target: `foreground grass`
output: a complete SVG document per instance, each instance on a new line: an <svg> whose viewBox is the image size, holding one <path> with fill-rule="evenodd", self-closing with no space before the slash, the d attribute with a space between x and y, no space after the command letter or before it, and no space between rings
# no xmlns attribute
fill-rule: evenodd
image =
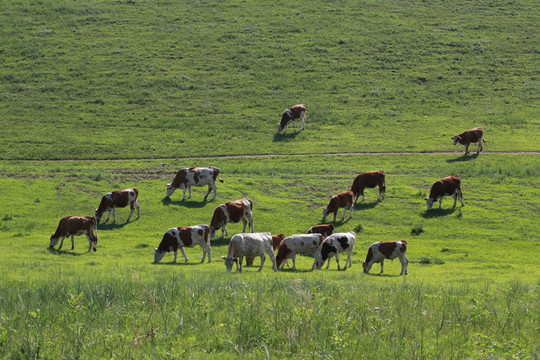
<svg viewBox="0 0 540 360"><path fill-rule="evenodd" d="M210 274L195 270L187 272L169 268L154 275L151 280L144 280L134 273L119 271L109 274L109 279L97 274L98 279L86 278L74 281L61 275L45 283L1 284L0 290L0 356L14 358L146 358L159 359L182 358L318 358L380 359L443 358L537 358L539 350L537 340L539 302L538 285L515 282L497 286L486 282L478 286L431 286L405 279L381 283L380 278L343 275L341 280L327 278L323 273L285 276L250 273L225 277L218 273Z"/></svg>

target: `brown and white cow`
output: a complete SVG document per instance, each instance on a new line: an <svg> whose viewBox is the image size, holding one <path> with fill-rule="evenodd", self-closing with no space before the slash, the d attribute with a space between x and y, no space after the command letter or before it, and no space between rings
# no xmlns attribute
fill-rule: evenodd
<svg viewBox="0 0 540 360"><path fill-rule="evenodd" d="M261 263L258 271L261 271L266 258L265 254L269 256L273 264L273 271L277 271L276 259L273 252L272 243L272 238L270 233L241 233L233 236L230 241L228 249L227 257L222 257L225 261L227 272L230 273L232 269L233 262L235 262L237 271L242 273L242 262L244 256L254 257L259 256L261 257Z"/></svg>
<svg viewBox="0 0 540 360"><path fill-rule="evenodd" d="M468 148L470 144L478 142L477 154L483 150L482 142L486 143L483 137L483 129L480 127L476 127L478 128L471 129L463 132L457 135L455 135L451 138L453 141L453 145L455 145L459 142L460 144L465 145L465 155L469 154Z"/></svg>
<svg viewBox="0 0 540 360"><path fill-rule="evenodd" d="M221 228L222 228L222 234L221 239L223 239L225 234L229 234L226 228L226 224L230 222L235 223L242 221L243 223L243 234L246 230L246 226L248 222L252 232L254 232L252 213L252 209L253 205L251 200L247 199L241 199L222 204L216 207L210 225L210 240L213 241L215 236L215 232Z"/></svg>
<svg viewBox="0 0 540 360"><path fill-rule="evenodd" d="M337 264L338 266L338 270L341 270L339 262L339 253L347 251L347 259L343 270L346 270L348 264L350 268L352 264L351 259L352 252L354 247L355 239L355 233L351 231L347 233L335 233L326 238L323 242L321 249L321 257L322 261L319 267L320 269L326 260L328 260L327 269L329 268L331 258L335 255Z"/></svg>
<svg viewBox="0 0 540 360"><path fill-rule="evenodd" d="M170 197L177 189L183 189L183 197L182 201L185 200L186 193L186 189L190 190L188 199L191 199L191 186L201 187L207 185L208 185L208 191L204 198L205 201L210 193L213 189L213 196L212 200L214 200L216 196L216 179L222 183L224 182L219 176L219 169L214 167L208 167L204 168L200 167L194 167L190 168L183 168L178 171L172 183L167 184L167 190L166 197Z"/></svg>
<svg viewBox="0 0 540 360"><path fill-rule="evenodd" d="M332 224L319 224L308 229L307 233L309 234L316 233L322 234L324 238L325 238L329 236L334 233L334 225Z"/></svg>
<svg viewBox="0 0 540 360"><path fill-rule="evenodd" d="M464 206L463 197L460 185L460 180L459 176L449 176L436 181L435 181L431 187L429 197L424 198L427 203L427 210L431 210L434 203L439 199L439 210L442 206L442 200L444 196L449 196L451 195L454 199L454 203L453 207L457 206L456 205L457 199L459 196L462 206Z"/></svg>
<svg viewBox="0 0 540 360"><path fill-rule="evenodd" d="M323 209L323 222L325 221L328 214L334 214L333 222L335 223L338 210L341 208L344 208L344 212L342 217L342 221L344 220L347 210L350 210L350 215L349 219L353 218L352 217L353 205L354 196L353 191L350 190L343 192L333 196L332 197L327 207L328 208Z"/></svg>
<svg viewBox="0 0 540 360"><path fill-rule="evenodd" d="M108 216L106 222L110 219L111 211L113 215L113 223L116 222L115 209L118 208L122 208L126 207L130 204L131 211L126 221L127 222L129 221L135 209L137 209L137 220L140 216L140 209L137 201L138 195L138 189L134 188L129 189L111 192L106 193L102 198L100 204L96 210L95 208L95 216L98 224L102 217L104 212L108 212Z"/></svg>
<svg viewBox="0 0 540 360"><path fill-rule="evenodd" d="M278 235L272 235L272 246L273 250L277 250L278 249L280 244L283 240L285 237L285 235L284 234L280 234ZM246 256L246 266L252 266L254 261L254 257Z"/></svg>
<svg viewBox="0 0 540 360"><path fill-rule="evenodd" d="M177 252L179 248L186 262L188 262L184 247L190 248L200 244L203 250L202 264L204 262L207 252L208 254L208 263L211 263L211 251L209 238L210 230L208 225L197 225L193 226L172 228L165 233L158 247L154 252L154 262L159 263L166 253L174 251L174 259L173 263L177 263Z"/></svg>
<svg viewBox="0 0 540 360"><path fill-rule="evenodd" d="M364 172L357 175L353 182L351 189L355 195L355 199L354 203L356 204L360 194L363 202L365 200L364 193L364 188L373 188L377 186L379 187L379 196L377 200L378 201L385 197L385 172L381 170L376 171Z"/></svg>
<svg viewBox="0 0 540 360"><path fill-rule="evenodd" d="M299 104L290 107L283 112L281 121L278 124L278 129L277 134L284 130L284 134L286 134L288 126L291 122L296 134L295 122L293 121L300 119L301 121L300 131L303 131L305 128L305 116L306 106L303 104Z"/></svg>
<svg viewBox="0 0 540 360"><path fill-rule="evenodd" d="M289 258L292 259L293 265L293 269L296 269L295 262L296 258L296 254L300 254L304 255L311 254L314 256L314 262L311 270L318 268L322 265L321 261L321 245L323 241L323 234L295 234L297 235L292 235L284 239L280 244L276 258L278 268L284 265L284 261Z"/></svg>
<svg viewBox="0 0 540 360"><path fill-rule="evenodd" d="M407 241L388 241L384 242L377 242L370 245L366 259L363 264L364 273L368 273L374 263L381 263L381 275L383 272L384 260L387 259L393 260L397 257L401 261L402 269L400 275L407 274L407 267L409 261L406 256L407 245Z"/></svg>
<svg viewBox="0 0 540 360"><path fill-rule="evenodd" d="M50 247L53 248L58 242L61 239L59 250L62 248L64 239L66 237L71 236L72 247L71 250L74 250L74 236L85 234L89 242L89 247L88 252L92 249L97 252L97 244L98 240L97 231L97 222L94 217L86 216L66 216L61 219L55 233L52 234L50 238Z"/></svg>

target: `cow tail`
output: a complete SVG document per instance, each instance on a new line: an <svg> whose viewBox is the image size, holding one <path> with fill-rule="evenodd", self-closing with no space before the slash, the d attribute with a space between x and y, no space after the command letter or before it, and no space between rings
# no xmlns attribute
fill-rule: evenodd
<svg viewBox="0 0 540 360"><path fill-rule="evenodd" d="M210 245L210 230L209 226L206 226L205 231L204 237L205 237L204 239L207 244Z"/></svg>
<svg viewBox="0 0 540 360"><path fill-rule="evenodd" d="M223 181L219 176L218 174L218 177L217 177L220 182L223 183L224 183L224 179Z"/></svg>
<svg viewBox="0 0 540 360"><path fill-rule="evenodd" d="M95 241L93 241L93 250L96 251L97 249L98 236L97 227L97 222L96 218L92 217L92 223L91 228L90 230L93 235L94 233Z"/></svg>

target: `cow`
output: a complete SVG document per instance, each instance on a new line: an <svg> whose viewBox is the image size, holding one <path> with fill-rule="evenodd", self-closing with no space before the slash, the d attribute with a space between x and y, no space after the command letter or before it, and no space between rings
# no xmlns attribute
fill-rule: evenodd
<svg viewBox="0 0 540 360"><path fill-rule="evenodd" d="M95 215L98 225L104 212L108 212L108 216L105 222L106 222L110 219L111 211L113 215L113 223L116 222L115 209L118 208L122 208L126 207L130 204L131 211L126 221L127 222L129 221L135 209L137 209L137 220L140 216L140 209L139 205L137 201L138 195L138 189L134 188L131 189L121 190L107 193L103 196L99 205L97 209L95 209Z"/></svg>
<svg viewBox="0 0 540 360"><path fill-rule="evenodd" d="M460 180L459 176L449 176L436 181L431 185L429 197L424 198L427 204L427 210L431 210L434 203L439 199L439 210L442 206L442 200L444 196L449 196L451 195L454 199L454 203L453 208L455 208L458 196L461 202L462 206L464 206L463 197L460 185Z"/></svg>
<svg viewBox="0 0 540 360"><path fill-rule="evenodd" d="M334 233L334 225L332 224L318 224L320 225L313 226L309 228L307 232L308 234L317 233L322 234L325 239L327 237Z"/></svg>
<svg viewBox="0 0 540 360"><path fill-rule="evenodd" d="M281 242L285 237L285 235L284 234L281 234L277 235L272 235L272 246L273 250L277 250L278 249ZM254 257L246 256L246 266L252 266L254 261Z"/></svg>
<svg viewBox="0 0 540 360"><path fill-rule="evenodd" d="M363 263L363 267L364 273L368 273L374 263L381 263L381 275L383 272L384 259L394 260L397 256L401 262L402 268L400 275L407 274L407 266L409 261L406 256L407 242L405 241L385 241L381 242L377 242L370 245L366 259Z"/></svg>
<svg viewBox="0 0 540 360"><path fill-rule="evenodd" d="M277 134L284 130L284 134L286 134L289 123L292 123L295 132L296 134L296 130L294 121L300 118L301 122L300 131L303 131L305 128L305 116L306 106L303 104L299 104L290 107L283 112L281 121L278 124L278 129Z"/></svg>
<svg viewBox="0 0 540 360"><path fill-rule="evenodd" d="M159 263L167 252L174 251L174 258L173 263L177 263L177 252L179 248L187 263L189 261L185 252L184 247L188 247L191 248L197 245L201 246L203 250L203 256L201 262L203 264L207 253L208 253L208 263L211 263L211 251L209 237L210 232L209 225L201 225L171 228L165 233L158 247L154 249L154 263Z"/></svg>
<svg viewBox="0 0 540 360"><path fill-rule="evenodd" d="M332 197L327 207L328 208L323 209L323 222L325 221L328 214L334 214L333 222L335 223L338 210L341 208L345 209L342 217L342 221L344 220L347 210L350 210L350 215L349 219L353 218L352 217L353 205L354 196L353 191L350 190L343 192L333 196Z"/></svg>
<svg viewBox="0 0 540 360"><path fill-rule="evenodd" d="M471 129L463 132L457 135L455 135L451 138L453 141L453 145L455 145L459 142L460 144L465 145L465 155L469 154L468 148L470 144L478 142L477 154L483 150L482 142L486 143L483 137L483 129L480 127L476 127L478 128Z"/></svg>
<svg viewBox="0 0 540 360"><path fill-rule="evenodd" d="M170 197L178 189L183 189L183 197L182 201L184 201L186 196L186 189L190 190L188 199L190 199L192 194L191 189L192 186L200 187L208 185L208 191L204 198L205 201L212 190L213 190L213 196L212 200L214 200L216 196L216 179L223 183L225 182L219 177L219 169L214 167L208 167L204 168L200 167L193 167L189 168L183 168L178 171L172 183L166 185L167 189L166 198Z"/></svg>
<svg viewBox="0 0 540 360"><path fill-rule="evenodd" d="M227 273L231 273L233 262L236 262L236 269L238 272L242 272L242 267L243 257L247 256L251 257L260 256L261 260L260 266L258 270L260 272L266 259L265 254L269 256L272 261L274 273L278 270L276 263L276 258L274 255L272 245L272 238L270 233L241 233L233 236L230 241L228 249L227 257L221 256L225 261L226 269Z"/></svg>
<svg viewBox="0 0 540 360"><path fill-rule="evenodd" d="M341 270L339 262L339 258L338 253L347 251L347 260L343 269L346 270L348 264L351 268L351 257L354 246L355 240L355 233L351 231L347 233L335 233L326 238L323 242L321 249L321 257L322 261L319 267L320 268L328 258L328 263L326 269L328 269L330 264L331 257L335 255L338 267L338 270Z"/></svg>
<svg viewBox="0 0 540 360"><path fill-rule="evenodd" d="M364 172L357 175L352 184L351 189L355 196L355 200L354 203L356 204L360 194L363 202L365 200L364 193L364 188L373 188L377 186L379 187L379 196L377 200L378 201L385 197L385 172L381 170L376 171Z"/></svg>
<svg viewBox="0 0 540 360"><path fill-rule="evenodd" d="M61 219L55 233L52 234L50 238L50 248L54 248L57 243L61 239L59 250L62 248L64 239L66 237L71 236L72 247L71 250L74 250L74 236L85 234L89 242L89 246L88 253L93 247L93 251L97 251L97 244L98 240L97 231L97 223L96 218L88 216L66 216Z"/></svg>
<svg viewBox="0 0 540 360"><path fill-rule="evenodd" d="M295 258L296 254L312 254L314 257L314 261L312 269L319 268L321 264L321 245L323 241L323 234L296 234L288 237L283 240L280 245L276 256L276 260L278 268L284 265L284 260L291 258L293 263L292 269L296 269L295 262Z"/></svg>
<svg viewBox="0 0 540 360"><path fill-rule="evenodd" d="M249 221L249 227L251 228L251 232L254 232L252 213L252 209L253 205L251 200L247 199L241 199L222 204L216 207L213 214L210 225L210 240L213 241L215 236L215 232L221 228L222 228L222 233L221 240L223 240L225 234L229 234L226 228L226 224L230 222L236 223L242 220L243 224L243 234L246 230L246 225Z"/></svg>

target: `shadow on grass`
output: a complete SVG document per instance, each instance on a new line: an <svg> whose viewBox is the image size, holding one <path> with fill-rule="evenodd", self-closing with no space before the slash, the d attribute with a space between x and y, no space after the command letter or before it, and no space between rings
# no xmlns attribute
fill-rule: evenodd
<svg viewBox="0 0 540 360"><path fill-rule="evenodd" d="M218 238L211 241L211 247L217 247L228 246L230 241L230 238L228 238L220 239L222 238Z"/></svg>
<svg viewBox="0 0 540 360"><path fill-rule="evenodd" d="M120 229L127 225L129 223L131 223L136 221L139 219L134 219L136 220L127 221L123 223L114 222L116 223L110 222L112 223L105 222L101 222L98 224L97 225L98 230L109 230Z"/></svg>
<svg viewBox="0 0 540 360"><path fill-rule="evenodd" d="M341 220L341 219L334 222L324 222L322 218L319 223L320 224L333 224L335 228L339 226L343 225L347 223L352 219L349 218L347 216L345 220Z"/></svg>
<svg viewBox="0 0 540 360"><path fill-rule="evenodd" d="M383 273L384 274L376 273L364 273L364 275L368 276L385 277L391 278L403 276L405 275L398 275L400 274L392 275L391 275Z"/></svg>
<svg viewBox="0 0 540 360"><path fill-rule="evenodd" d="M446 216L451 214L455 212L457 208L444 209L440 209L436 208L438 209L426 210L422 215L422 217L426 219L432 218L436 218Z"/></svg>
<svg viewBox="0 0 540 360"><path fill-rule="evenodd" d="M459 162L463 162L473 160L477 158L478 156L478 154L475 154L471 155L463 155L460 157L453 159L445 160L449 163Z"/></svg>
<svg viewBox="0 0 540 360"><path fill-rule="evenodd" d="M293 139L301 133L299 132L295 132L293 133L285 134L281 133L277 134L279 133L274 134L273 141L274 142L278 142L285 141L289 139Z"/></svg>
<svg viewBox="0 0 540 360"><path fill-rule="evenodd" d="M372 209L376 207L380 202L381 201L378 201L369 203L364 202L358 203L354 205L353 209L356 210L363 210Z"/></svg>
<svg viewBox="0 0 540 360"><path fill-rule="evenodd" d="M176 262L177 263L172 262L172 260L169 262L163 262L156 263L152 262L153 265L160 266L191 266L202 265L204 264L200 262L200 260L196 262L194 261L185 262L184 260ZM207 263L207 259L205 259L205 264Z"/></svg>
<svg viewBox="0 0 540 360"><path fill-rule="evenodd" d="M163 205L167 206L174 205L181 206L192 209L201 208L205 206L209 201L205 200L198 202L191 200L172 200L168 197L165 197L162 201Z"/></svg>
<svg viewBox="0 0 540 360"><path fill-rule="evenodd" d="M80 256L88 254L88 252L82 253L83 254L79 253L72 252L76 250L62 250L64 249L59 250L55 248L48 247L49 252L54 254L57 255L63 255L76 256Z"/></svg>

